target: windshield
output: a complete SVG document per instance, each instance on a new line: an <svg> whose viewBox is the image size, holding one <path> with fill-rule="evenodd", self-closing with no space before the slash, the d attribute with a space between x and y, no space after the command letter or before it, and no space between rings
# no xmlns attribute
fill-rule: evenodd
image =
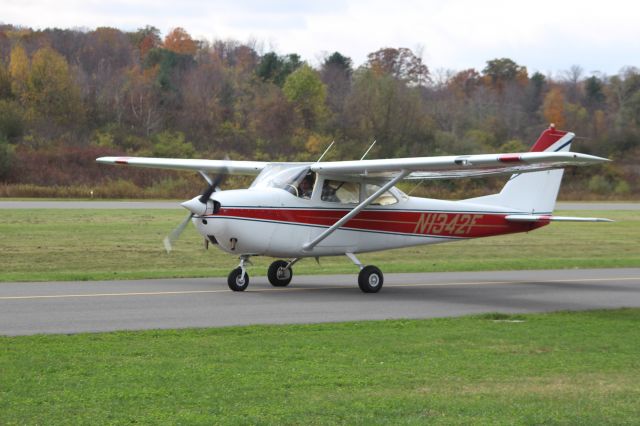
<svg viewBox="0 0 640 426"><path fill-rule="evenodd" d="M284 164L268 164L256 178L250 187L251 188L277 188L286 190L290 192L297 192L297 187L307 174L309 170L309 166L305 165L299 166L295 166Z"/></svg>

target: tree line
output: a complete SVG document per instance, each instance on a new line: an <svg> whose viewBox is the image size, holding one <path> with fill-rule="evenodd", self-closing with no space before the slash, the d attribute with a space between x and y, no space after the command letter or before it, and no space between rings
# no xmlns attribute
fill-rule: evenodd
<svg viewBox="0 0 640 426"><path fill-rule="evenodd" d="M609 157L617 161L593 171L573 171L571 188L619 198L638 196L636 160L640 151L640 69L628 66L612 77L598 72L587 73L577 65L555 77L534 72L508 58L489 59L483 69L443 70L427 64L409 48L382 48L369 54L365 63L358 65L338 51L325 56L315 68L293 53L264 52L258 42L245 43L234 40L196 40L182 28L174 28L163 38L157 28L148 26L131 33L112 28L89 30L46 29L41 30L5 25L0 26L0 178L6 195L22 195L14 188L55 187L125 185L121 179L131 180L135 188L155 186L160 181L171 195L186 189L194 181L173 175L97 169L92 160L102 154L245 159L314 161L332 140L337 146L328 153L330 159L358 159L374 140L378 141L368 158L525 151L549 123L580 135L574 150Z"/></svg>

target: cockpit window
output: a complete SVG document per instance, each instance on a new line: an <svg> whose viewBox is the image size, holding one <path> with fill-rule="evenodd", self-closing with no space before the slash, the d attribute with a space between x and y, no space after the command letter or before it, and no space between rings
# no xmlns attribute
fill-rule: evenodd
<svg viewBox="0 0 640 426"><path fill-rule="evenodd" d="M300 182L297 187L297 196L304 199L311 199L312 194L315 183L315 178L316 176L314 172L308 171Z"/></svg>
<svg viewBox="0 0 640 426"><path fill-rule="evenodd" d="M349 182L325 179L323 185L321 199L323 201L350 204L358 204L360 201L360 182Z"/></svg>
<svg viewBox="0 0 640 426"><path fill-rule="evenodd" d="M300 198L310 199L315 182L315 173L310 171L308 166L294 166L282 164L271 164L266 166L253 182L250 188L276 188L283 189Z"/></svg>

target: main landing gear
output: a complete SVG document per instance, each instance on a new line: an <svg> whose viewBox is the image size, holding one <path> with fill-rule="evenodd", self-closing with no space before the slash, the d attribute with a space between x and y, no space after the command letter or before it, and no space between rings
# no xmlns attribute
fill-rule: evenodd
<svg viewBox="0 0 640 426"><path fill-rule="evenodd" d="M353 253L345 253L354 264L360 268L360 272L358 276L358 285L362 292L367 293L376 293L380 291L383 285L384 279L383 274L380 269L372 265L363 265ZM268 272L268 279L272 286L277 287L285 287L289 285L293 276L292 266L300 260L300 258L296 258L289 261L281 260L274 261L269 267ZM228 277L228 285L231 290L236 291L245 291L249 284L249 277L246 268L246 264L251 264L249 260L250 255L241 255L238 267L231 271Z"/></svg>
<svg viewBox="0 0 640 426"><path fill-rule="evenodd" d="M380 269L372 265L363 265L353 253L346 253L346 255L354 264L360 268L360 272L358 276L358 285L362 292L367 293L376 293L380 291L383 285L384 277Z"/></svg>
<svg viewBox="0 0 640 426"><path fill-rule="evenodd" d="M271 264L268 270L268 279L272 286L279 287L284 287L289 285L293 276L293 272L291 266L300 259L295 259L291 261L277 260Z"/></svg>

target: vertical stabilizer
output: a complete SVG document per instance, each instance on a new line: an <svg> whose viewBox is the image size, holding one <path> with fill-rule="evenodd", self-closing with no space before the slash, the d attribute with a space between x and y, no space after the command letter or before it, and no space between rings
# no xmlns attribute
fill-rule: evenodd
<svg viewBox="0 0 640 426"><path fill-rule="evenodd" d="M563 175L564 169L556 169L552 170L527 173L513 174L500 193L471 199L464 201L499 206L525 212L545 214L549 214L553 211ZM540 152L544 151L553 152L569 151L575 134L555 129L552 125L543 132L533 146L530 152Z"/></svg>

